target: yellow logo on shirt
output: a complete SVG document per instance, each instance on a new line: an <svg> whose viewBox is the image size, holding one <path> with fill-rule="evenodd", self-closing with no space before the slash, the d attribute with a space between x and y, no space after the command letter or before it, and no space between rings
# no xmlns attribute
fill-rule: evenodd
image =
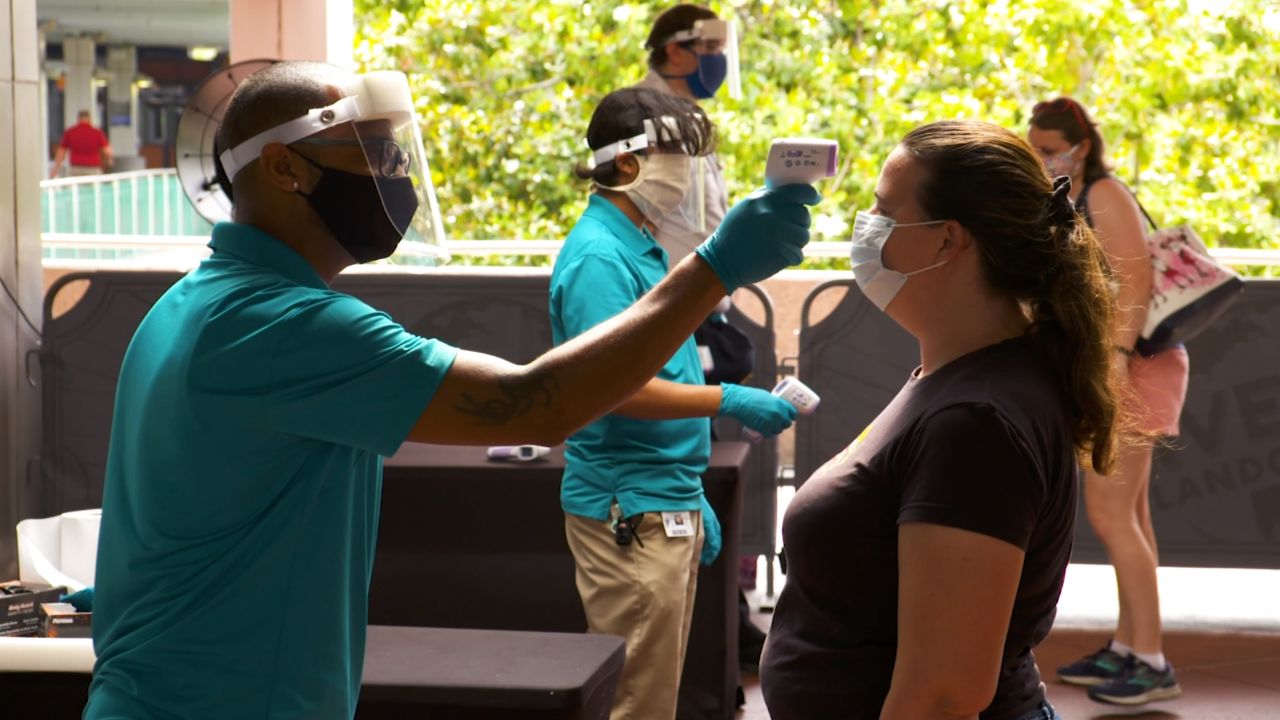
<svg viewBox="0 0 1280 720"><path fill-rule="evenodd" d="M872 425L869 424L845 449L822 465L813 475L817 475L827 468L841 465L852 454L859 444L868 434L871 429Z"/></svg>

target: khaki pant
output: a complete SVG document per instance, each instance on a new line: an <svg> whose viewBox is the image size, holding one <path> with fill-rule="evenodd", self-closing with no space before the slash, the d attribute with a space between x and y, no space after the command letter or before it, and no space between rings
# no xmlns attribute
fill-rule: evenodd
<svg viewBox="0 0 1280 720"><path fill-rule="evenodd" d="M87 166L78 166L70 165L67 169L67 177L73 177L99 175L103 174L101 167Z"/></svg>
<svg viewBox="0 0 1280 720"><path fill-rule="evenodd" d="M704 539L699 511L690 512L696 535L689 537L666 538L660 513L645 513L636 534L644 547L634 541L628 546L618 546L609 523L566 513L566 536L576 564L576 582L591 632L621 636L626 642L626 658L610 720L672 720L675 715L679 685L685 657L696 588L698 563Z"/></svg>

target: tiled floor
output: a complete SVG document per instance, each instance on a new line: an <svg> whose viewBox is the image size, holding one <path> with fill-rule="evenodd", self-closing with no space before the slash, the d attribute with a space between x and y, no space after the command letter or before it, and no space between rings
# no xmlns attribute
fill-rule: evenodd
<svg viewBox="0 0 1280 720"><path fill-rule="evenodd" d="M1083 689L1056 682L1052 669L1097 649L1109 636L1105 628L1114 620L1114 582L1109 568L1097 566L1072 566L1069 570L1055 630L1036 651L1051 700L1065 720L1109 720L1121 718L1142 718L1148 720L1280 720L1280 571L1252 571L1160 569L1165 609L1165 654L1175 665L1184 694L1179 699L1129 709L1090 702ZM747 705L738 715L739 720L768 720L756 676L743 676ZM767 628L771 616L766 613L752 617L762 627Z"/></svg>

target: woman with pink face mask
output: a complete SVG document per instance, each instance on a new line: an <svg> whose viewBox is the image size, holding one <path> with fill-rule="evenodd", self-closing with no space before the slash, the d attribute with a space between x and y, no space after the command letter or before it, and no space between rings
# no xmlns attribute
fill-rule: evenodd
<svg viewBox="0 0 1280 720"><path fill-rule="evenodd" d="M1145 242L1146 229L1140 208L1129 189L1110 173L1104 158L1104 143L1097 127L1083 107L1072 98L1062 97L1034 106L1027 139L1040 154L1051 176L1071 176L1071 197L1077 209L1095 231L1110 259L1119 304L1113 339L1117 355L1116 370L1122 385L1128 385L1126 410L1137 429L1152 437L1177 435L1189 374L1188 353L1180 346L1147 358L1133 351L1145 319L1153 280L1152 266ZM1057 668L1062 681L1089 687L1089 697L1099 702L1132 705L1178 697L1182 693L1171 666L1163 656L1157 578L1158 552L1150 514L1148 493L1152 464L1152 441L1124 447L1113 473L1105 476L1086 471L1084 495L1089 522L1105 547L1116 574L1120 610L1115 634L1108 645L1072 664Z"/></svg>

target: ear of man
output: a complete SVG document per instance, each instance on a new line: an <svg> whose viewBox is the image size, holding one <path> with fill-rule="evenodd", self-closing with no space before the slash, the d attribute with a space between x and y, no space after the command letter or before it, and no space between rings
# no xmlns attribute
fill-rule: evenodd
<svg viewBox="0 0 1280 720"><path fill-rule="evenodd" d="M257 177L265 184L283 192L293 192L299 189L306 190L310 188L309 173L305 162L286 146L280 143L271 143L264 147L259 157Z"/></svg>
<svg viewBox="0 0 1280 720"><path fill-rule="evenodd" d="M697 54L692 50L682 45L678 42L673 41L666 44L667 74L674 75L686 75L697 69Z"/></svg>

